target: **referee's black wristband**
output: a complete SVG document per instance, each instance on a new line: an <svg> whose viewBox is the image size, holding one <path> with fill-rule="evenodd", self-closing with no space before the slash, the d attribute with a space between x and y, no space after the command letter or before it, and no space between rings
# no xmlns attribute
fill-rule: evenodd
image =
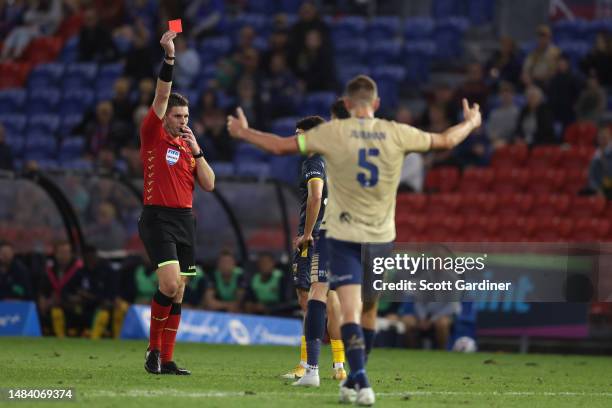
<svg viewBox="0 0 612 408"><path fill-rule="evenodd" d="M165 82L172 82L173 70L174 65L169 64L164 60L161 67L159 75L159 79Z"/></svg>

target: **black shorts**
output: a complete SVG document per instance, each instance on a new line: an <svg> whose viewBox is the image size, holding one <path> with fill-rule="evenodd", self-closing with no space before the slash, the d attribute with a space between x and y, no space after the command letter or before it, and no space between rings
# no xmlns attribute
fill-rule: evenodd
<svg viewBox="0 0 612 408"><path fill-rule="evenodd" d="M172 208L156 206L144 206L141 216L138 222L139 234L152 264L157 268L173 263L179 263L181 275L196 275L195 260L195 218L191 209Z"/></svg>
<svg viewBox="0 0 612 408"><path fill-rule="evenodd" d="M325 231L320 231L314 238L314 242L312 246L300 251L295 251L293 261L293 282L296 289L309 290L312 282L316 282L327 283L328 279L328 267L327 244L325 237Z"/></svg>

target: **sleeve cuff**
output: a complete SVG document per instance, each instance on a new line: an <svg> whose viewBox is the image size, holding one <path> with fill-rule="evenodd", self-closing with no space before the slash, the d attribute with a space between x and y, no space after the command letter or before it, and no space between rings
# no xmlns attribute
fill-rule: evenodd
<svg viewBox="0 0 612 408"><path fill-rule="evenodd" d="M300 134L298 135L297 136L297 142L299 151L302 155L306 155L307 154L306 145L306 141L305 136L304 134Z"/></svg>

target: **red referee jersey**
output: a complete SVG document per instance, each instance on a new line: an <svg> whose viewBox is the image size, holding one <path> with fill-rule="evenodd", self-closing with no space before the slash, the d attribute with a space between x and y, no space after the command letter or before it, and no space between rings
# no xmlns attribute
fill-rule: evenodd
<svg viewBox="0 0 612 408"><path fill-rule="evenodd" d="M173 138L163 127L162 122L151 108L141 124L140 137L141 143L140 154L144 170L143 205L154 205L175 208L191 208L196 164L188 144L181 138Z"/></svg>

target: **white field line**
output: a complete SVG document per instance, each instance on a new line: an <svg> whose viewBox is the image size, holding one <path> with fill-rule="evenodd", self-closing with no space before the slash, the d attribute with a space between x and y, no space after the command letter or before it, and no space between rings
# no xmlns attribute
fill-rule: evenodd
<svg viewBox="0 0 612 408"><path fill-rule="evenodd" d="M149 398L165 397L194 398L217 398L240 397L288 397L292 398L301 397L297 388L295 393L283 392L275 392L255 391L251 392L217 391L212 390L195 392L172 390L159 390L131 389L133 390L118 391L101 390L83 393L88 397L98 398L151 397ZM421 391L419 390L413 391L408 390L400 392L384 392L376 393L377 396L399 397L410 396L498 396L521 397L597 397L612 398L612 392L542 392L520 391L496 392L497 391L485 392L453 391ZM337 397L338 393L318 393L303 393L301 395L308 398L317 397Z"/></svg>

